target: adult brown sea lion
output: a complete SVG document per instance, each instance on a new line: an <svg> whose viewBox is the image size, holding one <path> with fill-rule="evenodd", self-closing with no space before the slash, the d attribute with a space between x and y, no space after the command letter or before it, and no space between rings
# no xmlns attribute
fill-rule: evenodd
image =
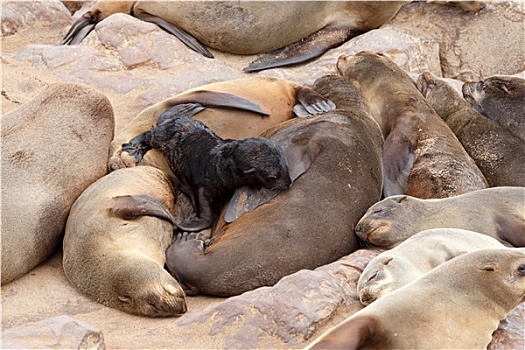
<svg viewBox="0 0 525 350"><path fill-rule="evenodd" d="M490 186L525 186L525 143L498 123L482 115L458 93L456 89L449 84L428 72L420 75L417 82L418 87L430 105L441 117L456 135L485 177Z"/></svg>
<svg viewBox="0 0 525 350"><path fill-rule="evenodd" d="M203 45L225 52L241 55L267 53L249 65L244 71L254 71L303 62L321 55L328 50L363 32L377 28L391 19L406 1L368 1L364 2L320 1L284 1L280 2L266 1L215 1L211 2L181 1L99 1L74 23L60 44L79 43L93 29L96 24L112 14L120 12L130 14L142 20L154 23L166 31L174 35L190 48L209 58L214 57Z"/></svg>
<svg viewBox="0 0 525 350"><path fill-rule="evenodd" d="M360 238L374 245L386 248L392 248L417 233L427 229L444 227L464 229L482 233L491 236L506 246L525 247L525 187L495 187L482 190L474 191L449 198L424 200L404 195L393 196L386 198L370 207L356 226L355 231Z"/></svg>
<svg viewBox="0 0 525 350"><path fill-rule="evenodd" d="M464 83L463 88L463 97L472 104L479 112L502 125L515 135L525 142L525 79L509 76L494 76L478 82Z"/></svg>
<svg viewBox="0 0 525 350"><path fill-rule="evenodd" d="M451 130L429 105L417 89L409 75L381 53L369 52L361 52L351 56L343 55L338 59L337 68L341 74L355 84L368 103L372 115L381 127L385 140L383 149L384 181L384 195L406 194L420 198L440 198L452 196L487 187L487 181Z"/></svg>
<svg viewBox="0 0 525 350"><path fill-rule="evenodd" d="M222 212L217 224L213 227L211 239L207 241L194 234L180 234L167 251L167 265L169 270L191 294L205 294L223 296L237 295L249 290L274 284L283 277L302 269L311 269L333 261L357 249L358 243L351 230L366 207L380 198L382 180L381 153L382 137L377 125L362 106L367 106L361 99L361 104L351 104L352 99L358 99L359 95L345 80L337 79L333 84L326 80L327 97L343 108L310 118L290 120L268 131L263 135L279 145L287 157L291 172L302 172L290 188L265 203L227 223L223 218L226 208ZM243 206L245 202L241 200L234 205ZM322 91L320 82L314 89Z"/></svg>
<svg viewBox="0 0 525 350"><path fill-rule="evenodd" d="M357 286L357 292L361 302L366 305L391 292L417 279L441 264L460 255L477 250L485 249L506 248L500 242L488 236L468 230L445 228L439 228L421 231L393 248L382 253L370 261L359 278Z"/></svg>
<svg viewBox="0 0 525 350"><path fill-rule="evenodd" d="M117 170L100 179L85 190L72 207L67 223L63 246L63 265L66 276L77 289L94 300L110 307L134 314L153 317L163 317L183 314L186 310L185 295L176 280L164 269L165 251L171 241L173 234L173 219L170 212L173 208L173 190L167 176L157 169L152 167L143 166Z"/></svg>
<svg viewBox="0 0 525 350"><path fill-rule="evenodd" d="M335 108L335 105L311 89L283 79L262 76L258 77L227 81L203 86L185 92L160 102L142 111L120 132L116 136L111 144L109 164L110 170L135 165L135 159L121 149L121 145L156 125L158 116L167 109L179 104L196 103L208 107L193 117L201 121L220 137L227 139L238 139L257 136L265 130L293 117L295 112L301 116L319 113ZM170 173L169 167L160 152L153 150L146 155L141 164L156 166Z"/></svg>
<svg viewBox="0 0 525 350"><path fill-rule="evenodd" d="M194 213L176 226L185 231L200 231L211 226L215 217L213 207L222 198L240 186L255 186L280 191L288 188L291 184L287 161L279 147L267 139L260 137L253 137L239 140L221 139L203 123L190 117L205 108L197 104L186 104L173 107L160 114L157 127L135 137L126 144L122 145L123 149L135 157L138 164L147 151L153 148L161 151L178 181L177 188L187 195L194 207ZM187 115L181 115L181 107L186 110Z"/></svg>
<svg viewBox="0 0 525 350"><path fill-rule="evenodd" d="M307 349L481 349L485 349L492 339L492 334L498 327L499 322L513 309L525 300L525 249L521 248L481 249L455 258L437 267L424 276L413 282L388 294L351 316L316 339Z"/></svg>
<svg viewBox="0 0 525 350"><path fill-rule="evenodd" d="M2 116L1 121L1 200L2 204L1 227L1 281L2 285L22 276L46 259L59 247L63 236L68 213L75 200L87 186L106 174L109 143L113 137L114 123L113 111L109 100L104 96L92 90L73 84L55 84L46 89L40 96Z"/></svg>

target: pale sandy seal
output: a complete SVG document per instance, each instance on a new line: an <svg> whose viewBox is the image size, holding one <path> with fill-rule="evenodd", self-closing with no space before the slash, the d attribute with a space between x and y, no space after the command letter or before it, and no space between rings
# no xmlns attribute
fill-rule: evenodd
<svg viewBox="0 0 525 350"><path fill-rule="evenodd" d="M74 23L60 44L79 43L98 23L112 14L120 12L130 14L142 20L154 23L164 30L174 35L190 48L209 58L214 57L205 46L225 52L242 55L267 53L246 67L244 71L255 71L303 62L321 55L329 49L339 45L353 37L390 21L406 1L369 1L365 2L315 1L302 2L290 1L277 2L269 1L214 1L210 2L156 1L99 1Z"/></svg>
<svg viewBox="0 0 525 350"><path fill-rule="evenodd" d="M430 105L449 126L484 175L490 186L525 186L525 143L500 124L482 115L456 91L453 86L427 72L420 75L417 82L418 87Z"/></svg>
<svg viewBox="0 0 525 350"><path fill-rule="evenodd" d="M270 77L254 77L244 79L234 80L211 84L192 89L160 102L142 111L127 125L115 137L111 144L109 165L110 170L135 165L135 158L130 156L127 152L122 153L121 145L156 125L159 115L168 109L177 105L188 103L196 103L208 107L193 117L201 121L220 137L226 139L239 139L257 136L267 129L292 118L297 114L302 117L313 115L335 108L334 104L317 93L310 88L282 79ZM155 166L169 173L170 169L161 153L156 150L152 150L146 155L141 164Z"/></svg>
<svg viewBox="0 0 525 350"><path fill-rule="evenodd" d="M99 180L86 189L72 207L67 223L63 246L63 265L66 276L77 289L94 300L107 306L134 314L153 317L180 315L186 312L186 302L184 293L177 282L164 268L166 259L165 252L171 241L173 234L173 220L170 212L173 208L173 189L166 175L156 168L145 166L116 170Z"/></svg>
<svg viewBox="0 0 525 350"><path fill-rule="evenodd" d="M101 94L74 84L55 84L46 89L40 96L2 116L1 121L1 202L2 206L1 225L1 283L5 284L25 274L50 256L61 244L68 213L74 202L84 189L99 178L105 175L109 144L113 137L114 121L113 111L109 100Z"/></svg>
<svg viewBox="0 0 525 350"><path fill-rule="evenodd" d="M508 313L525 300L525 248L503 248L478 250L455 258L437 267L421 278L388 294L354 314L338 325L330 329L309 345L306 349L486 349L492 338L492 334L498 327L499 321L506 317Z"/></svg>
<svg viewBox="0 0 525 350"><path fill-rule="evenodd" d="M401 195L388 197L370 207L356 226L355 231L358 236L371 244L386 248L392 248L417 233L427 229L444 227L464 229L482 233L491 236L506 246L525 247L525 187L494 187L448 198L424 200L409 196Z"/></svg>
<svg viewBox="0 0 525 350"><path fill-rule="evenodd" d="M463 96L468 101L481 113L491 119L499 123L525 142L525 79L511 76L494 76L478 82L465 83L463 86Z"/></svg>
<svg viewBox="0 0 525 350"><path fill-rule="evenodd" d="M357 289L360 300L365 306L383 296L419 278L434 268L451 259L476 250L502 248L506 247L491 237L476 232L460 229L439 228L422 231L416 234L392 249L385 251L370 261L359 278Z"/></svg>
<svg viewBox="0 0 525 350"><path fill-rule="evenodd" d="M230 205L223 209L221 216L212 230L211 240L206 240L195 234L179 234L167 251L167 267L190 293L226 296L236 295L259 287L273 285L283 277L303 269L311 269L333 261L356 250L359 246L352 228L366 208L380 198L382 181L381 154L382 138L379 128L366 109L366 104L355 90L343 78L318 83L313 87L342 108L305 119L295 118L269 130L263 135L281 147L287 158L291 174L294 181L292 186L251 211L242 210L253 202L260 204L260 193L252 193L247 199L245 191L232 203L234 216L233 221L227 222L224 218Z"/></svg>
<svg viewBox="0 0 525 350"><path fill-rule="evenodd" d="M383 149L384 179L384 197L397 194L405 194L420 198L443 198L485 188L488 186L486 179L451 130L429 105L417 89L410 76L388 58L380 53L370 52L362 52L351 56L343 55L338 59L337 66L340 73L356 85L368 104L372 115L381 127L385 140Z"/></svg>

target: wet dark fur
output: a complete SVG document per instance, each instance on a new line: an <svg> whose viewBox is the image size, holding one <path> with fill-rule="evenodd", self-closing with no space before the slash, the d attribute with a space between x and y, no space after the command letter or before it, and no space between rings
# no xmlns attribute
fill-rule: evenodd
<svg viewBox="0 0 525 350"><path fill-rule="evenodd" d="M196 213L197 218L178 225L181 229L189 231L196 231L209 227L213 220L212 206L213 202L240 186L246 185L261 186L271 189L287 189L291 183L286 159L280 149L269 140L259 137L254 137L241 140L222 139L200 121L184 116L178 116L171 118L161 115L158 126L134 138L127 144L123 145L123 149L136 156L137 163L150 148L160 149L180 183L177 187L192 200ZM206 223L195 223L197 219Z"/></svg>

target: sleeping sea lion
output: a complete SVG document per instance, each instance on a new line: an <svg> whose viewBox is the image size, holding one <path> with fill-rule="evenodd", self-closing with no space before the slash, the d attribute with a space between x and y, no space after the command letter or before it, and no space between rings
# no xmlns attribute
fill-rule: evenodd
<svg viewBox="0 0 525 350"><path fill-rule="evenodd" d="M460 229L438 228L423 231L416 234L392 249L385 251L370 261L359 278L357 286L357 293L362 304L367 305L387 294L417 279L441 264L460 255L476 250L506 247L496 240L488 236L476 232Z"/></svg>
<svg viewBox="0 0 525 350"><path fill-rule="evenodd" d="M421 198L443 198L485 188L489 186L482 174L449 127L445 123L434 111L419 92L409 75L381 53L369 52L361 52L352 56L344 55L338 59L337 66L340 73L356 85L368 104L372 115L381 127L385 140L383 149L384 181L384 197L399 194L405 194Z"/></svg>
<svg viewBox="0 0 525 350"><path fill-rule="evenodd" d="M315 86L327 98L335 102L341 109L304 119L293 119L269 130L262 135L281 147L288 161L290 172L295 180L290 188L249 212L241 210L253 200L260 204L258 192L246 199L242 194L230 205L234 206L232 213L242 213L227 224L224 218L229 207L223 208L221 216L213 227L210 240L205 240L195 233L178 235L166 253L168 269L191 294L204 294L222 296L232 296L263 286L273 285L283 277L302 269L311 269L331 262L359 248L356 238L351 229L367 207L380 198L382 182L381 155L382 138L379 128L366 110L366 105L352 86L343 79L324 80Z"/></svg>
<svg viewBox="0 0 525 350"><path fill-rule="evenodd" d="M472 158L487 180L489 186L525 186L525 143L498 123L482 115L456 91L453 86L427 72L420 75L417 82L418 87L430 105L448 125L458 138L467 152Z"/></svg>
<svg viewBox="0 0 525 350"><path fill-rule="evenodd" d="M257 186L279 191L288 188L291 184L286 158L278 147L263 137L253 137L240 140L221 139L203 123L190 117L204 108L197 104L187 104L174 106L162 113L159 117L157 127L139 135L121 146L123 150L134 156L138 164L147 151L153 148L161 151L178 181L178 188L189 197L196 212L177 226L183 231L200 231L211 226L215 217L213 207L222 198L240 186ZM189 115L180 115L180 107L188 109Z"/></svg>
<svg viewBox="0 0 525 350"><path fill-rule="evenodd" d="M493 76L482 81L466 83L463 84L463 96L468 101L482 114L491 119L497 122L525 142L525 79L517 77L507 76Z"/></svg>
<svg viewBox="0 0 525 350"><path fill-rule="evenodd" d="M61 244L67 217L70 209L77 197L92 183L106 174L109 143L113 137L114 127L114 117L111 105L107 98L94 90L85 88L79 85L62 83L52 85L36 98L1 117L1 201L2 205L1 224L1 281L3 285L20 277L51 256Z"/></svg>
<svg viewBox="0 0 525 350"><path fill-rule="evenodd" d="M406 1L378 1L354 2L330 1L326 2L310 1L305 2L287 1L282 2L264 1L241 2L237 1L204 2L178 1L109 1L100 0L74 23L60 44L75 44L81 42L98 23L112 14L120 12L130 14L142 20L154 23L164 30L174 35L191 49L209 58L214 58L205 46L225 52L242 55L268 53L246 67L244 71L255 71L303 62L321 55L328 50L366 31L377 28L392 19Z"/></svg>
<svg viewBox="0 0 525 350"><path fill-rule="evenodd" d="M163 317L183 314L186 310L185 295L176 280L164 269L166 248L170 245L173 234L173 190L168 178L158 169L146 166L117 170L100 179L85 190L72 207L67 223L63 246L63 261L64 271L68 279L78 290L92 299L107 306L138 315L153 317Z"/></svg>
<svg viewBox="0 0 525 350"><path fill-rule="evenodd" d="M262 76L258 77L227 81L203 86L185 92L160 102L144 110L135 117L122 131L117 134L111 144L109 161L108 165L111 170L135 165L135 159L126 152L122 152L121 145L156 125L159 115L167 109L180 104L191 103L198 103L208 108L195 115L195 119L200 120L221 138L228 139L239 139L256 136L269 128L293 117L295 113L302 117L333 109L335 105L311 89L283 79ZM171 171L162 154L156 150L152 150L146 155L141 164L154 166L164 170L167 174Z"/></svg>
<svg viewBox="0 0 525 350"><path fill-rule="evenodd" d="M500 248L474 251L455 258L437 267L417 280L388 294L354 314L338 325L330 329L309 345L306 349L485 349L492 339L492 334L498 327L499 321L506 317L508 313L525 300L525 248Z"/></svg>
<svg viewBox="0 0 525 350"><path fill-rule="evenodd" d="M525 247L525 187L495 187L482 190L474 191L453 197L438 199L428 199L424 200L404 195L391 196L371 206L356 226L355 231L360 238L374 245L388 249L393 247L419 232L427 229L444 227L470 230L491 236L503 244L510 247Z"/></svg>

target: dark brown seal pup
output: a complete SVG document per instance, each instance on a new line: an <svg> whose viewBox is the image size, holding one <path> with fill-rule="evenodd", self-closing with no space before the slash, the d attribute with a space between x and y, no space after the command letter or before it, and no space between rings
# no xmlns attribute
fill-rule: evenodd
<svg viewBox="0 0 525 350"><path fill-rule="evenodd" d="M113 110L108 99L98 92L73 84L54 84L33 100L3 115L1 119L1 200L2 204L1 233L1 281L2 285L17 279L51 256L60 247L69 210L79 195L92 183L107 173L106 166L109 144L113 136L114 120Z"/></svg>
<svg viewBox="0 0 525 350"><path fill-rule="evenodd" d="M451 259L475 250L499 248L506 247L496 240L486 235L467 230L447 228L438 228L421 231L395 247L380 254L369 262L359 278L357 286L357 293L362 304L367 305L389 293L417 279L441 264Z"/></svg>
<svg viewBox="0 0 525 350"><path fill-rule="evenodd" d="M98 302L110 307L134 314L152 317L163 317L183 314L186 310L185 296L177 281L163 268L166 260L165 250L170 244L173 234L173 220L171 214L174 199L172 186L166 175L156 168L144 166L125 169L120 169L105 176L86 189L72 207L67 223L63 246L64 255L63 260L64 272L71 283L81 292Z"/></svg>
<svg viewBox="0 0 525 350"><path fill-rule="evenodd" d="M366 109L366 105L355 90L343 78L332 81L326 80L322 89L320 83L314 87L321 92L330 91L326 96L343 109L304 119L292 119L263 134L281 147L287 158L292 173L297 172L302 173L288 190L281 193L264 204L228 223L224 222L225 208L213 229L211 240L203 240L195 234L179 235L167 251L167 265L169 270L191 294L203 294L223 296L237 295L259 287L272 285L285 276L303 269L311 269L331 262L359 248L356 238L351 229L367 207L380 198L382 182L381 154L382 138L379 128ZM358 98L360 103L352 104ZM241 207L245 201L239 201Z"/></svg>
<svg viewBox="0 0 525 350"><path fill-rule="evenodd" d="M413 197L402 195L388 197L370 207L356 226L355 231L360 238L374 245L385 248L392 248L422 230L444 227L464 229L482 233L491 236L506 246L525 247L525 187L494 187L448 198L423 200Z"/></svg>
<svg viewBox="0 0 525 350"><path fill-rule="evenodd" d="M515 135L525 142L525 79L517 77L505 76L493 76L482 81L463 84L463 97L472 104L479 112L502 125Z"/></svg>
<svg viewBox="0 0 525 350"><path fill-rule="evenodd" d="M506 317L508 313L525 300L525 248L502 248L475 251L455 258L439 266L419 279L379 299L326 332L305 349L486 349L492 338L492 334L498 327L499 321Z"/></svg>
<svg viewBox="0 0 525 350"><path fill-rule="evenodd" d="M158 103L144 110L135 117L122 131L117 134L111 144L108 166L111 170L135 165L135 159L121 149L121 145L138 135L149 130L152 126L157 124L158 116L167 109L179 104L192 103L199 103L207 108L193 117L201 121L220 137L226 139L240 139L260 135L263 131L291 118L296 115L304 117L336 108L334 104L311 89L283 79L262 76L250 78L234 80L211 84L192 89ZM141 164L155 166L169 173L170 169L160 152L153 150L146 155Z"/></svg>
<svg viewBox="0 0 525 350"><path fill-rule="evenodd" d="M369 52L361 52L352 56L341 56L336 64L340 73L356 85L368 104L372 115L381 127L385 141L383 149L384 179L384 195L406 194L420 198L440 198L452 196L488 187L483 175L450 129L428 104L418 90L409 75L381 53Z"/></svg>
<svg viewBox="0 0 525 350"><path fill-rule="evenodd" d="M200 231L211 226L214 219L213 204L240 186L252 186L263 187L274 190L284 190L291 185L287 161L281 150L269 140L261 137L255 137L239 140L221 139L203 123L190 117L205 108L197 104L187 104L173 107L160 114L157 127L134 138L128 143L122 145L122 149L135 157L138 164L148 149L154 148L161 151L178 181L177 188L189 197L195 209L195 214L176 226L185 231ZM181 107L187 109L188 116L181 114Z"/></svg>
<svg viewBox="0 0 525 350"><path fill-rule="evenodd" d="M406 1L370 1L364 2L318 1L301 2L291 1L276 2L270 1L227 1L213 2L169 1L142 1L99 1L74 23L60 44L79 43L94 28L97 23L114 13L123 12L145 21L154 23L164 30L174 35L191 49L209 58L214 57L204 45L225 52L241 55L267 53L249 65L244 71L255 71L303 62L321 55L328 50L363 32L377 28L392 19Z"/></svg>
<svg viewBox="0 0 525 350"><path fill-rule="evenodd" d="M450 127L484 175L490 186L525 186L525 143L498 123L482 115L458 93L456 89L449 84L428 72L420 75L417 81L418 87L430 105Z"/></svg>

